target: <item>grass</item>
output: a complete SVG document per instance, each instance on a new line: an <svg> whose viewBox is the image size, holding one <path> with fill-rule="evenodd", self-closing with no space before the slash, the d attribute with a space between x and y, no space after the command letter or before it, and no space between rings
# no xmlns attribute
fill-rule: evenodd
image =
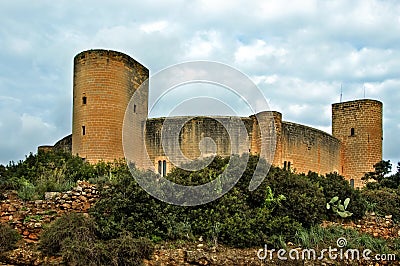
<svg viewBox="0 0 400 266"><path fill-rule="evenodd" d="M296 234L296 244L304 248L314 248L318 250L330 247L334 248L338 248L337 242L339 238L345 238L347 242L345 249L371 250L375 254L385 254L398 252L400 247L400 239L389 240L391 239L386 240L381 238L377 238L365 233L361 233L354 229L348 228L344 228L340 226L330 226L325 228L319 225L309 228L311 229L300 229Z"/></svg>

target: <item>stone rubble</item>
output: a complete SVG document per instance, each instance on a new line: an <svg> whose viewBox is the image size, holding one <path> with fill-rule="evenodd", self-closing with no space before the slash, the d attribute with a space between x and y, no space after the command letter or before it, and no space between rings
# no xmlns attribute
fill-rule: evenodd
<svg viewBox="0 0 400 266"><path fill-rule="evenodd" d="M77 186L70 191L64 192L45 192L45 200L25 201L19 199L15 191L9 191L4 195L8 199L0 201L0 222L9 224L19 232L26 241L31 242L35 242L39 240L40 233L42 232L44 224L48 224L64 213L74 212L87 213L90 207L96 202L99 197L99 193L96 186L84 181L78 181Z"/></svg>

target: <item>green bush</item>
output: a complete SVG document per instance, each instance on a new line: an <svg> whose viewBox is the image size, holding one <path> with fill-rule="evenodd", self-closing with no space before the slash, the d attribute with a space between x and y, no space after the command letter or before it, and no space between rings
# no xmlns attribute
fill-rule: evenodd
<svg viewBox="0 0 400 266"><path fill-rule="evenodd" d="M56 151L40 151L36 154L30 154L25 159L18 162L11 162L6 166L0 165L0 190L4 190L11 189L18 190L20 196L25 200L43 198L46 191L65 191L74 186L77 180L86 180L94 177L98 172L93 165L83 161L80 157L71 155L72 154L58 150Z"/></svg>
<svg viewBox="0 0 400 266"><path fill-rule="evenodd" d="M115 239L105 240L100 238L96 228L96 224L92 218L87 217L83 214L71 213L60 217L46 228L42 234L39 244L39 248L45 255L61 255L65 263L71 265L141 265L144 258L150 259L154 249L152 243L148 240L143 238L139 239L134 239L130 233L125 232Z"/></svg>
<svg viewBox="0 0 400 266"><path fill-rule="evenodd" d="M111 240L107 242L108 248L110 250L111 258L111 265L143 265L143 259L150 259L154 251L154 247L152 243L146 238L134 239L130 233L124 232L119 238Z"/></svg>
<svg viewBox="0 0 400 266"><path fill-rule="evenodd" d="M374 211L378 214L383 216L386 215L392 215L394 221L400 221L400 190L391 189L387 188L383 188L378 190L372 190L366 189L362 191L362 195L369 204L374 206Z"/></svg>
<svg viewBox="0 0 400 266"><path fill-rule="evenodd" d="M289 171L285 171L278 168L272 167L267 178L266 182L271 188L275 195L281 195L285 196L286 200L282 201L280 205L274 210L274 215L287 216L296 221L300 222L303 226L308 227L322 222L326 209L326 201L321 188L303 175L298 175Z"/></svg>
<svg viewBox="0 0 400 266"><path fill-rule="evenodd" d="M16 244L21 237L16 230L13 229L8 225L0 223L0 253L3 252L14 249Z"/></svg>
<svg viewBox="0 0 400 266"><path fill-rule="evenodd" d="M249 192L248 186L259 158L255 156L250 156L245 172L237 184L230 191L220 198L207 204L191 207L171 205L155 199L142 189L128 173L119 175L113 182L100 190L101 198L91 210L91 214L96 220L102 238L107 239L117 238L120 233L125 230L129 231L133 237L145 237L156 240L190 240L201 236L212 243L221 243L241 247L258 246L267 243L279 244L293 238L297 229L302 226L297 220L289 216L289 211L282 213L275 210L280 205L276 199L283 193L271 194L268 185L267 178L256 191ZM207 168L193 172L176 169L166 177L174 182L186 185L194 185L203 184L218 177L226 168L230 158L215 157L212 163ZM134 175L143 175L147 178L154 178L154 173L134 171ZM261 161L262 172L266 173L266 161ZM322 201L321 206L325 206L326 202ZM233 156L232 160L241 159ZM235 168L229 171L237 171Z"/></svg>
<svg viewBox="0 0 400 266"><path fill-rule="evenodd" d="M327 174L326 176L321 176L315 173L310 172L307 176L312 182L317 184L321 188L325 198L326 202L329 202L333 197L337 196L338 198L343 200L350 197L350 203L347 210L354 214L346 219L355 220L361 219L365 215L366 207L366 202L362 196L360 191L355 189L351 187L348 181L347 181L341 176L336 173ZM336 214L329 210L325 209L322 214L329 220L334 220L338 218Z"/></svg>
<svg viewBox="0 0 400 266"><path fill-rule="evenodd" d="M82 243L87 242L92 242L96 240L96 226L93 220L79 213L71 213L63 216L54 221L49 227L44 230L41 236L39 244L39 248L46 254L51 255L59 255L65 241L75 243L75 240Z"/></svg>
<svg viewBox="0 0 400 266"><path fill-rule="evenodd" d="M63 260L67 265L83 266L90 265L88 266L108 265L112 265L111 263L113 254L107 245L102 241L95 239L88 241L83 241L76 239L67 238L62 244L60 251L60 255L62 256Z"/></svg>
<svg viewBox="0 0 400 266"><path fill-rule="evenodd" d="M64 262L69 265L91 265L95 266L100 265L143 265L143 259L150 259L154 249L153 245L148 239L134 239L128 232L118 238L107 241L98 240L88 241L81 241L77 239L67 239L63 244L61 250L61 254Z"/></svg>

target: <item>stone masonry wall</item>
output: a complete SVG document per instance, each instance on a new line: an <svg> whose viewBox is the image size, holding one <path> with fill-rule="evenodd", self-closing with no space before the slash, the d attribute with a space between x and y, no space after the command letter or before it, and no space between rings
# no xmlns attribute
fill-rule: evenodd
<svg viewBox="0 0 400 266"><path fill-rule="evenodd" d="M306 173L310 170L321 174L336 172L340 173L341 165L340 153L341 151L341 142L327 133L313 128L293 123L282 121L281 114L276 112L272 113L275 125L276 142L275 157L269 159L276 166L282 167L286 164L291 163L291 168L300 173ZM249 146L233 147L231 153L231 145L228 133L224 126L215 119L207 117L198 117L191 119L184 117L169 118L170 124L166 126L166 132L170 131L173 127L183 125L178 138L166 140L173 149L171 154L178 154L178 148L180 148L184 156L190 159L197 159L201 154L201 147L206 153L212 150L212 145L208 146L201 142L205 138L212 138L215 144L215 154L222 156L229 156L233 153L238 153L249 152L253 154L259 154L260 150L260 137L259 126L269 127L264 123L258 124L254 116L241 118L247 132L240 132L236 129L234 138L247 134ZM163 118L155 118L147 121L146 128L146 148L150 158L154 163L157 170L157 160L168 160L165 155L161 141L162 129L165 119ZM168 163L168 171L170 171L172 166ZM218 119L231 119L228 117L221 117Z"/></svg>
<svg viewBox="0 0 400 266"><path fill-rule="evenodd" d="M164 129L166 133L164 136L166 142L171 149L171 154L178 155L182 150L182 155L187 158L192 160L198 158L202 155L206 157L215 154L225 157L234 154L241 154L245 152L249 152L250 144L247 132L251 132L251 128L253 122L251 118L241 118L241 120L235 120L228 117L217 117L213 118L207 117L197 117L193 118L187 117L178 117L174 118L168 118L168 124L166 124ZM146 124L146 148L150 159L156 164L159 159L166 159L164 150L161 139L165 118L156 118L154 119L149 119ZM224 121L232 126L231 137L226 129L219 121ZM242 139L243 141L236 141L236 145L232 145L229 137L238 140ZM177 138L174 134L169 135L168 133L174 130L180 134ZM236 124L243 122L244 127L240 129ZM168 173L171 169L168 163ZM248 142L246 146L246 138Z"/></svg>
<svg viewBox="0 0 400 266"><path fill-rule="evenodd" d="M290 168L295 170L299 173L306 173L311 170L320 174L324 174L334 172L339 172L340 166L340 154L341 146L340 141L325 132L313 128L298 124L283 121L282 124L282 135L281 139L282 151L282 164L288 167L290 161Z"/></svg>
<svg viewBox="0 0 400 266"><path fill-rule="evenodd" d="M45 200L27 201L26 202L19 199L15 192L9 191L6 195L7 199L0 201L0 223L8 223L20 233L26 241L37 241L43 229L44 225L49 223L65 213L76 212L83 213L87 213L88 209L96 202L99 196L98 190L95 186L83 181L81 182L78 181L78 185L70 191L64 192L48 192L45 196Z"/></svg>

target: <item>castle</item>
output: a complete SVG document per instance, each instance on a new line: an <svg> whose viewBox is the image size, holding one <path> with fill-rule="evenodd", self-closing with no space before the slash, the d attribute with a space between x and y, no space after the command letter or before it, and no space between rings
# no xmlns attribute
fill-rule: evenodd
<svg viewBox="0 0 400 266"><path fill-rule="evenodd" d="M132 96L141 84L149 78L149 70L126 54L107 50L89 50L79 53L74 59L73 96L73 117L72 134L59 141L53 146L41 146L40 149L62 148L76 154L92 163L102 160L109 161L124 157L122 134L125 111ZM276 137L274 156L271 161L273 165L306 173L312 171L322 174L336 172L342 175L355 187L363 187L361 178L365 173L373 170L373 165L382 160L382 143L383 139L382 120L382 103L375 100L364 99L332 104L332 135L317 129L303 125L282 120L282 114L278 112L266 112L257 114L257 118L269 115L273 117ZM201 153L198 145L203 138L207 137L213 139L217 155L229 156L231 152L229 138L225 129L218 120L230 119L230 117L220 117L216 119L209 117L177 117L172 119L172 124L184 122L179 138L179 148L186 157L192 159L198 158ZM172 166L162 147L161 132L165 118L157 118L147 119L148 111L148 88L137 97L134 107L134 115L147 122L137 126L144 128L144 134L136 133L135 138L144 138L148 155L155 168L162 176L170 171ZM250 145L249 154L260 154L260 127L265 126L253 115L240 118L246 128Z"/></svg>

